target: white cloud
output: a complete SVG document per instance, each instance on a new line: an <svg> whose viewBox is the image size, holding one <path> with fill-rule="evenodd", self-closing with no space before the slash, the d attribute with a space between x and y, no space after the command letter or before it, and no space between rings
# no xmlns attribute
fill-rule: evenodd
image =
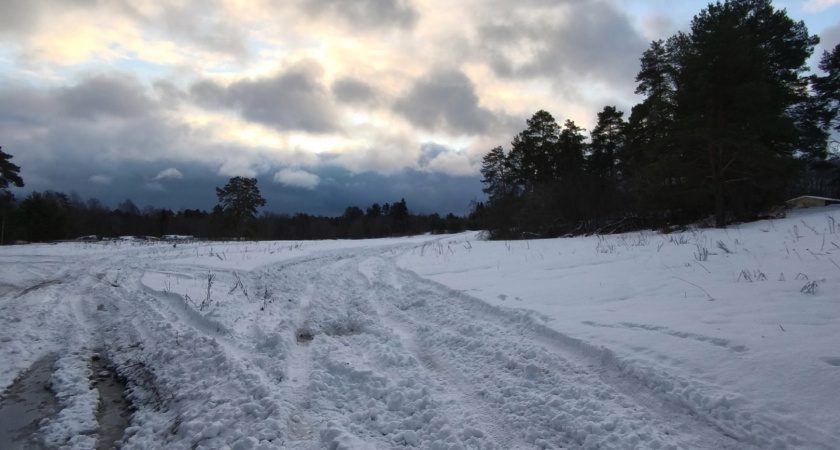
<svg viewBox="0 0 840 450"><path fill-rule="evenodd" d="M476 175L476 168L472 165L468 156L462 152L455 152L447 151L437 155L428 163L427 170L431 172L436 172L454 176L472 176Z"/></svg>
<svg viewBox="0 0 840 450"><path fill-rule="evenodd" d="M278 171L273 178L273 182L280 183L286 186L303 188L313 190L320 182L320 177L316 175L300 169L287 169L289 168Z"/></svg>
<svg viewBox="0 0 840 450"><path fill-rule="evenodd" d="M820 12L830 8L833 6L840 4L840 0L808 0L803 7L805 11L812 12Z"/></svg>
<svg viewBox="0 0 840 450"><path fill-rule="evenodd" d="M110 185L114 179L110 176L102 175L94 175L89 178L89 181L93 183L105 185Z"/></svg>
<svg viewBox="0 0 840 450"><path fill-rule="evenodd" d="M219 175L232 177L239 176L250 178L253 178L257 176L257 172L248 161L239 158L237 159L229 159L224 162L218 170Z"/></svg>
<svg viewBox="0 0 840 450"><path fill-rule="evenodd" d="M416 168L418 159L421 154L421 147L415 138L408 133L395 132L389 129L387 132L371 131L364 129L362 134L370 144L361 143L361 145L340 149L329 154L335 157L329 160L330 164L342 167L354 173L361 173L372 171L387 175L408 168Z"/></svg>
<svg viewBox="0 0 840 450"><path fill-rule="evenodd" d="M158 173L153 179L153 181L169 180L182 179L184 178L183 174L175 168L168 168Z"/></svg>

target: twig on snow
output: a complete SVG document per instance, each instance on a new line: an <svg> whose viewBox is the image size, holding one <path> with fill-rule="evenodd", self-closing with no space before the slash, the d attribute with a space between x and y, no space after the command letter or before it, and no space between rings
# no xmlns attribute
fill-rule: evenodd
<svg viewBox="0 0 840 450"><path fill-rule="evenodd" d="M673 277L679 280L692 285L698 288L704 292L708 297L710 302L711 301L715 301L716 299L711 296L705 289L700 286L696 284L678 277Z"/></svg>

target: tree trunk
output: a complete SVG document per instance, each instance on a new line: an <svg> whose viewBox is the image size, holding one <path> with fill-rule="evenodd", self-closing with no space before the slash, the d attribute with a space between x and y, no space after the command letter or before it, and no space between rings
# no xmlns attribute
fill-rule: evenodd
<svg viewBox="0 0 840 450"><path fill-rule="evenodd" d="M714 190L715 206L715 224L716 228L725 228L726 224L726 215L724 197L724 191L721 181L716 181Z"/></svg>

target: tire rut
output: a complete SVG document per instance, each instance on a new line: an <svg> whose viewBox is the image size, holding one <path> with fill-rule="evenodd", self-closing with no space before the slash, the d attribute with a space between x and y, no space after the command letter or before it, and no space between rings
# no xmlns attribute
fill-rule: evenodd
<svg viewBox="0 0 840 450"><path fill-rule="evenodd" d="M433 361L427 368L447 380L454 390L465 394L487 418L488 424L504 422L505 432L515 435L520 443L545 447L576 448L598 445L610 448L632 448L638 445L654 448L670 446L682 447L753 448L730 437L726 431L694 416L685 408L665 402L639 383L614 370L597 352L589 353L572 339L557 339L556 333L547 333L534 325L537 321L529 313L515 312L501 314L479 301L396 268L391 261L381 260L373 280L397 280L396 285L382 284L376 286L382 313L397 333L412 342L407 345L419 360Z"/></svg>

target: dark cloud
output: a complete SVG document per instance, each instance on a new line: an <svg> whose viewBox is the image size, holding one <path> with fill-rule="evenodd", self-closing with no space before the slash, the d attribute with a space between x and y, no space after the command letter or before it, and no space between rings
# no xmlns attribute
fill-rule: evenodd
<svg viewBox="0 0 840 450"><path fill-rule="evenodd" d="M24 1L20 2L4 1L0 3L0 37L7 35L13 35L22 32L26 32L35 27L39 22L41 11L40 5L35 1Z"/></svg>
<svg viewBox="0 0 840 450"><path fill-rule="evenodd" d="M269 174L259 178L260 189L267 201L266 210L292 214L298 212L310 214L334 216L341 215L347 206L357 206L364 209L375 203L392 203L405 199L411 212L426 214L434 213L445 214L451 212L457 214L465 214L469 212L470 201L484 198L478 177L459 177L409 170L404 170L387 176L371 172L353 174L345 169L335 166L325 165L318 168L309 170L320 178L321 182L315 190L289 188L275 183L270 183Z"/></svg>
<svg viewBox="0 0 840 450"><path fill-rule="evenodd" d="M479 99L475 92L475 86L471 80L461 72L456 70L443 70L433 72L421 79L401 98L394 103L394 111L402 115L415 125L430 130L443 130L460 134L473 135L485 132L495 120L494 115L488 110L479 106Z"/></svg>
<svg viewBox="0 0 840 450"><path fill-rule="evenodd" d="M128 198L141 209L147 206L177 210L188 208L210 211L217 202L214 188L223 186L230 178L219 174L214 168L204 164L160 160L152 162L136 161L111 162L99 160L81 160L75 155L60 165L52 164L36 168L40 176L31 180L22 172L27 183L25 189L17 189L12 193L21 198L34 191L52 190L76 194L83 199L96 198L112 209ZM407 170L386 176L370 172L355 175L337 166L324 166L316 169L307 169L322 180L316 189L299 189L272 182L272 171L257 176L259 189L267 202L264 210L284 214L304 213L314 215L339 216L349 206L358 206L363 209L375 203L394 203L404 197L412 213L467 214L471 200L482 200L481 185L477 177L458 177ZM173 165L177 165L184 178L169 180L165 183L154 183L154 175ZM101 178L109 178L110 184L98 182ZM24 166L31 173L34 168Z"/></svg>
<svg viewBox="0 0 840 450"><path fill-rule="evenodd" d="M315 17L332 16L344 21L347 25L359 30L386 28L394 27L406 29L412 28L418 20L418 13L410 0L304 0L302 5L305 12L311 16Z"/></svg>
<svg viewBox="0 0 840 450"><path fill-rule="evenodd" d="M181 102L189 99L189 95L179 88L172 82L167 80L157 80L152 83L152 89L158 100L158 103L167 108L175 108L179 106Z"/></svg>
<svg viewBox="0 0 840 450"><path fill-rule="evenodd" d="M203 138L195 129L171 123L167 109L141 89L132 96L127 89L136 83L130 75L92 76L72 87L41 91L26 87L5 85L0 88L0 134L3 138L3 149L14 156L27 186L12 192L20 198L33 191L52 190L77 194L83 199L96 198L112 208L129 198L141 208L148 205L173 209L194 208L209 210L216 204L215 188L223 186L231 175L220 174L218 155L238 155L242 150ZM286 166L275 159L262 160L257 174L261 191L268 202L266 210L282 213L300 212L317 215L339 215L350 205L366 207L374 203L394 202L405 197L411 210L418 213L466 213L471 199L482 198L480 182L476 176L458 177L419 171L399 171L388 176L370 172L355 174L344 168L324 161L329 155L321 155L322 162L305 170L320 180L315 190L292 188L273 182L273 177ZM210 83L207 96L210 101L225 102L232 88L213 89ZM424 157L433 159L445 149L428 147ZM172 93L172 87L164 84L154 89ZM127 97L110 102L102 96ZM245 159L252 162L262 157L257 155ZM250 84L233 90L253 88Z"/></svg>
<svg viewBox="0 0 840 450"><path fill-rule="evenodd" d="M613 83L630 85L638 68L638 61L647 44L646 39L635 29L626 15L607 2L569 2L562 10L565 20L559 21L532 14L527 16L517 15L480 26L479 33L481 51L498 76L527 79L538 77L550 78L562 83L564 78L570 77L576 79L586 78Z"/></svg>
<svg viewBox="0 0 840 450"><path fill-rule="evenodd" d="M129 166L173 153L181 142L188 140L190 130L169 120L155 101L145 95L145 89L130 75L115 74L84 79L75 86L48 90L39 90L18 86L4 86L0 91L0 134L3 138L3 146L14 155L28 187L37 190L52 189L68 191L90 183L91 177L101 175L94 180L102 181L111 177L114 186L121 185L122 176L104 167L120 160ZM154 176L168 165L149 175Z"/></svg>
<svg viewBox="0 0 840 450"><path fill-rule="evenodd" d="M301 63L283 72L271 77L239 81L225 87L211 81L204 81L194 84L190 89L191 96L198 104L208 108L235 110L246 120L262 124L280 131L295 130L317 133L324 133L335 131L338 127L330 96L320 80L321 70L315 63Z"/></svg>
<svg viewBox="0 0 840 450"><path fill-rule="evenodd" d="M48 23L48 18L53 15L75 10L92 8L96 6L99 0L74 0L70 1L60 0L29 0L25 1L0 1L0 37L4 37L4 35L13 36L29 32Z"/></svg>
<svg viewBox="0 0 840 450"><path fill-rule="evenodd" d="M375 103L377 95L376 92L372 86L364 82L351 77L345 77L335 81L330 88L337 100L343 103L354 105L362 105Z"/></svg>
<svg viewBox="0 0 840 450"><path fill-rule="evenodd" d="M418 162L419 167L423 168L427 168L432 160L433 160L439 155L452 150L447 147L433 142L429 142L421 145L421 152L419 157Z"/></svg>
<svg viewBox="0 0 840 450"><path fill-rule="evenodd" d="M116 74L107 76L97 76L85 79L74 86L44 90L12 85L0 90L0 136L4 136L4 145L18 145L29 149L20 158L36 160L44 159L43 163L54 163L51 158L60 158L71 152L92 155L128 153L132 150L150 155L149 151L143 148L149 145L156 145L155 149L161 149L172 135L179 132L178 128L161 117L158 104L147 96L142 85L129 75Z"/></svg>
<svg viewBox="0 0 840 450"><path fill-rule="evenodd" d="M61 109L68 118L96 119L101 117L124 118L135 118L151 113L155 108L155 104L145 93L145 87L132 77L121 75L102 75L85 79L75 86L57 89L55 97Z"/></svg>

